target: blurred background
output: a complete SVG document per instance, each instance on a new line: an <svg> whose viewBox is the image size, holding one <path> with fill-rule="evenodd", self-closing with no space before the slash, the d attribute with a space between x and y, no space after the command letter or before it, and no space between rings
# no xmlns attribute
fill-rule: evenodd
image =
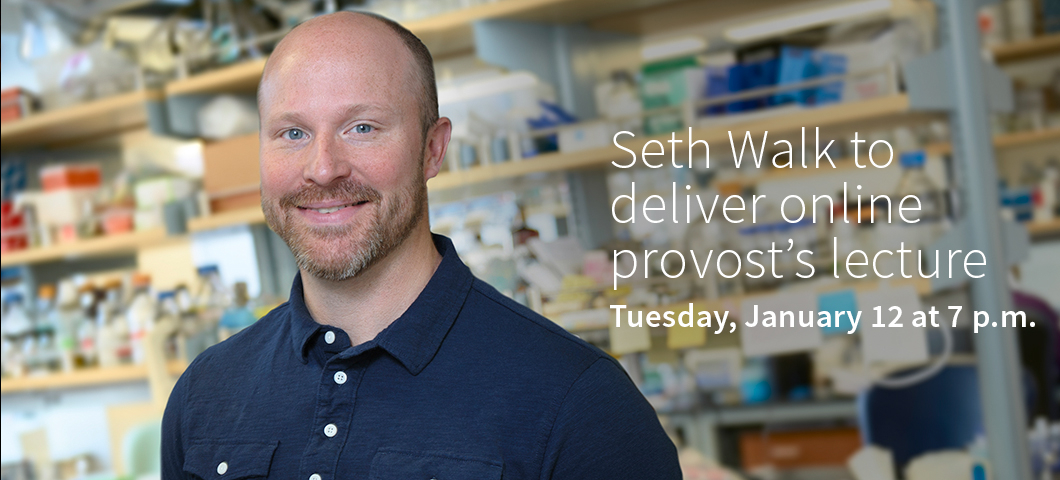
<svg viewBox="0 0 1060 480"><path fill-rule="evenodd" d="M1060 1L1006 0L974 9L963 24L978 32L955 45L980 54L987 70L956 70L926 55L955 48L949 12L926 0L445 0L82 0L60 1L0 0L2 11L2 472L2 479L157 478L160 415L173 382L197 353L252 323L286 298L296 269L287 246L265 226L259 204L256 88L267 55L288 30L309 17L341 9L373 11L398 21L422 38L435 57L441 114L454 120L454 131L443 173L429 182L432 230L452 238L465 263L496 288L619 358L680 448L685 479L962 479L1057 478L1060 450L1058 309L1060 291ZM727 310L735 321L752 305L835 311L899 305L908 311L937 307L948 326L952 304L964 307L956 328L905 328L898 334L845 325L802 333L720 332L715 328L614 328L613 303L654 311ZM833 260L858 250L980 244L988 235L965 234L969 218L1003 234L1005 278L977 291L969 281L832 277ZM817 275L804 280L791 253L770 264L784 279L663 274L657 259L613 287L614 250L732 250L740 254L789 241L814 252ZM768 195L756 224L615 223L609 209L636 182L637 201L679 185L698 195ZM800 127L818 128L837 169L732 169L727 130L798 141ZM981 75L987 92L975 106L992 136L992 150L962 156L962 118L924 100L931 88L944 98L954 79ZM610 143L622 129L624 146L639 152L647 139L692 138L711 143L712 168L614 168L630 156ZM918 195L926 206L918 227L838 220L876 207L868 195ZM1025 313L1035 325L974 335L970 311L991 294ZM836 221L786 223L776 201L787 195L831 195L832 207L812 209ZM869 143L886 140L894 147L894 162L884 170L854 168L853 132ZM968 167L983 173L986 191L966 179ZM864 187L859 198L842 196L843 182ZM617 202L622 216L639 215L640 205ZM990 465L999 458L1013 459L1020 467ZM986 211L969 201L988 194Z"/></svg>

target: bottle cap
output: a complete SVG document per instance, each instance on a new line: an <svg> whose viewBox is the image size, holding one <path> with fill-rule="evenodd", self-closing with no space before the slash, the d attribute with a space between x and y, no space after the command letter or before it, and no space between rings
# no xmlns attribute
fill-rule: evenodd
<svg viewBox="0 0 1060 480"><path fill-rule="evenodd" d="M905 152L900 155L900 163L903 168L910 168L923 167L925 163L926 157L924 150L916 150L918 151Z"/></svg>
<svg viewBox="0 0 1060 480"><path fill-rule="evenodd" d="M131 280L132 285L136 288L141 287L146 287L150 286L151 279L150 275L143 273L134 273Z"/></svg>
<svg viewBox="0 0 1060 480"><path fill-rule="evenodd" d="M44 284L39 287L38 292L38 297L45 300L51 300L55 298L56 293L56 289L55 285L49 284Z"/></svg>
<svg viewBox="0 0 1060 480"><path fill-rule="evenodd" d="M219 267L214 264L206 265L198 267L197 270L198 275L203 276L219 272Z"/></svg>

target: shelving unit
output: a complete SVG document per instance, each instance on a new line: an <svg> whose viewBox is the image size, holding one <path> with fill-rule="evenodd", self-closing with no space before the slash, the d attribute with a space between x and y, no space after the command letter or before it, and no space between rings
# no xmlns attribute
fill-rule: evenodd
<svg viewBox="0 0 1060 480"><path fill-rule="evenodd" d="M148 368L143 365L124 365L108 368L90 368L75 370L69 373L53 373L40 376L30 376L19 378L4 378L0 386L0 393L4 394L99 386L131 382L146 381L148 377ZM168 370L173 375L180 375L187 366L181 362L172 360L168 365Z"/></svg>
<svg viewBox="0 0 1060 480"><path fill-rule="evenodd" d="M158 245L168 241L173 241L178 237L168 237L163 228L149 230L105 236L78 241L66 244L59 244L46 247L6 253L0 259L0 266L5 267L17 265L25 265L65 259L112 256L134 253L144 247Z"/></svg>
<svg viewBox="0 0 1060 480"><path fill-rule="evenodd" d="M674 0L504 0L481 4L438 14L430 17L402 22L404 26L421 38L437 59L451 53L468 51L474 48L471 23L480 20L501 19L526 21L571 23L646 9L654 6L673 2ZM195 75L169 83L165 88L166 95L202 94L207 93L251 93L255 91L266 61L262 58Z"/></svg>
<svg viewBox="0 0 1060 480"><path fill-rule="evenodd" d="M1060 34L1053 34L1034 38L1025 41L1012 43L995 47L991 49L995 62L999 64L1012 63L1023 61L1032 60L1049 56L1060 56Z"/></svg>
<svg viewBox="0 0 1060 480"><path fill-rule="evenodd" d="M855 400L832 400L821 402L793 402L726 407L708 409L703 412L715 426L725 427L773 423L806 422L821 421L840 419L857 419L857 406Z"/></svg>
<svg viewBox="0 0 1060 480"><path fill-rule="evenodd" d="M794 131L804 126L815 126L824 127L855 124L861 122L884 122L901 117L915 117L921 115L909 112L908 99L905 95L895 95L856 102L844 103L759 119L733 123L722 126L693 128L692 138L705 141L709 144L720 144L728 141L728 132L750 131L757 134L764 131L784 133ZM456 188L490 181L523 176L528 174L582 168L606 164L626 154L612 145L571 153L551 153L517 161L488 165L455 172L445 172L428 182L429 188L440 189ZM645 143L654 140L665 142L669 140L669 136L639 137L620 143L633 151L639 151ZM678 139L688 140L685 135L678 135Z"/></svg>
<svg viewBox="0 0 1060 480"><path fill-rule="evenodd" d="M38 113L0 126L0 140L4 152L20 148L49 146L96 137L101 137L128 130L145 126L148 118L147 101L160 101L163 97L161 92L154 90L141 90L134 92L121 94L66 108Z"/></svg>
<svg viewBox="0 0 1060 480"><path fill-rule="evenodd" d="M251 60L170 82L165 87L165 95L170 96L192 94L231 93L251 93L255 92L266 62L264 59Z"/></svg>
<svg viewBox="0 0 1060 480"><path fill-rule="evenodd" d="M1036 240L1055 239L1060 239L1060 218L1054 218L1053 220L1045 222L1030 222L1026 224L1029 233L1032 239Z"/></svg>
<svg viewBox="0 0 1060 480"><path fill-rule="evenodd" d="M264 215L260 207L257 206L248 208L228 211L212 215L190 219L188 223L188 230L191 232L198 232L233 226L235 225L264 223L265 219Z"/></svg>

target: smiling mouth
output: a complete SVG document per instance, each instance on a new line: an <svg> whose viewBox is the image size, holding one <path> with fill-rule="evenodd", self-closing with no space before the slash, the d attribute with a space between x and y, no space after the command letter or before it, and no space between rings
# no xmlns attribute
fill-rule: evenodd
<svg viewBox="0 0 1060 480"><path fill-rule="evenodd" d="M349 207L361 205L367 203L367 201L359 201L331 207L323 208L311 208L299 206L297 208L304 210L312 211L323 214L330 214L341 210Z"/></svg>

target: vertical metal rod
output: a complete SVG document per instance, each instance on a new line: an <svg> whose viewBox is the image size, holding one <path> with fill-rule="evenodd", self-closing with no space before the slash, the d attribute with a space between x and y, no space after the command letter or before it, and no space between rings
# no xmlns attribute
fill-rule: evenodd
<svg viewBox="0 0 1060 480"><path fill-rule="evenodd" d="M571 56L572 44L570 36L569 27L565 25L553 25L553 51L555 62L555 68L558 85L560 104L565 109L573 114L577 114L577 100L575 96L575 83Z"/></svg>
<svg viewBox="0 0 1060 480"><path fill-rule="evenodd" d="M988 312L992 321L1000 318L1002 311L1010 310L1012 305L1008 284L1002 243L996 164L988 117L987 100L979 49L980 41L977 29L977 2L962 0L940 0L944 10L940 19L940 26L953 53L951 66L955 105L951 115L951 127L955 156L963 176L965 214L963 220L968 230L968 248L980 250L986 255L986 276L971 280L972 305L976 310ZM975 335L981 400L994 479L1031 480L1030 462L1026 431L1026 418L1016 333L1012 328L986 328Z"/></svg>

